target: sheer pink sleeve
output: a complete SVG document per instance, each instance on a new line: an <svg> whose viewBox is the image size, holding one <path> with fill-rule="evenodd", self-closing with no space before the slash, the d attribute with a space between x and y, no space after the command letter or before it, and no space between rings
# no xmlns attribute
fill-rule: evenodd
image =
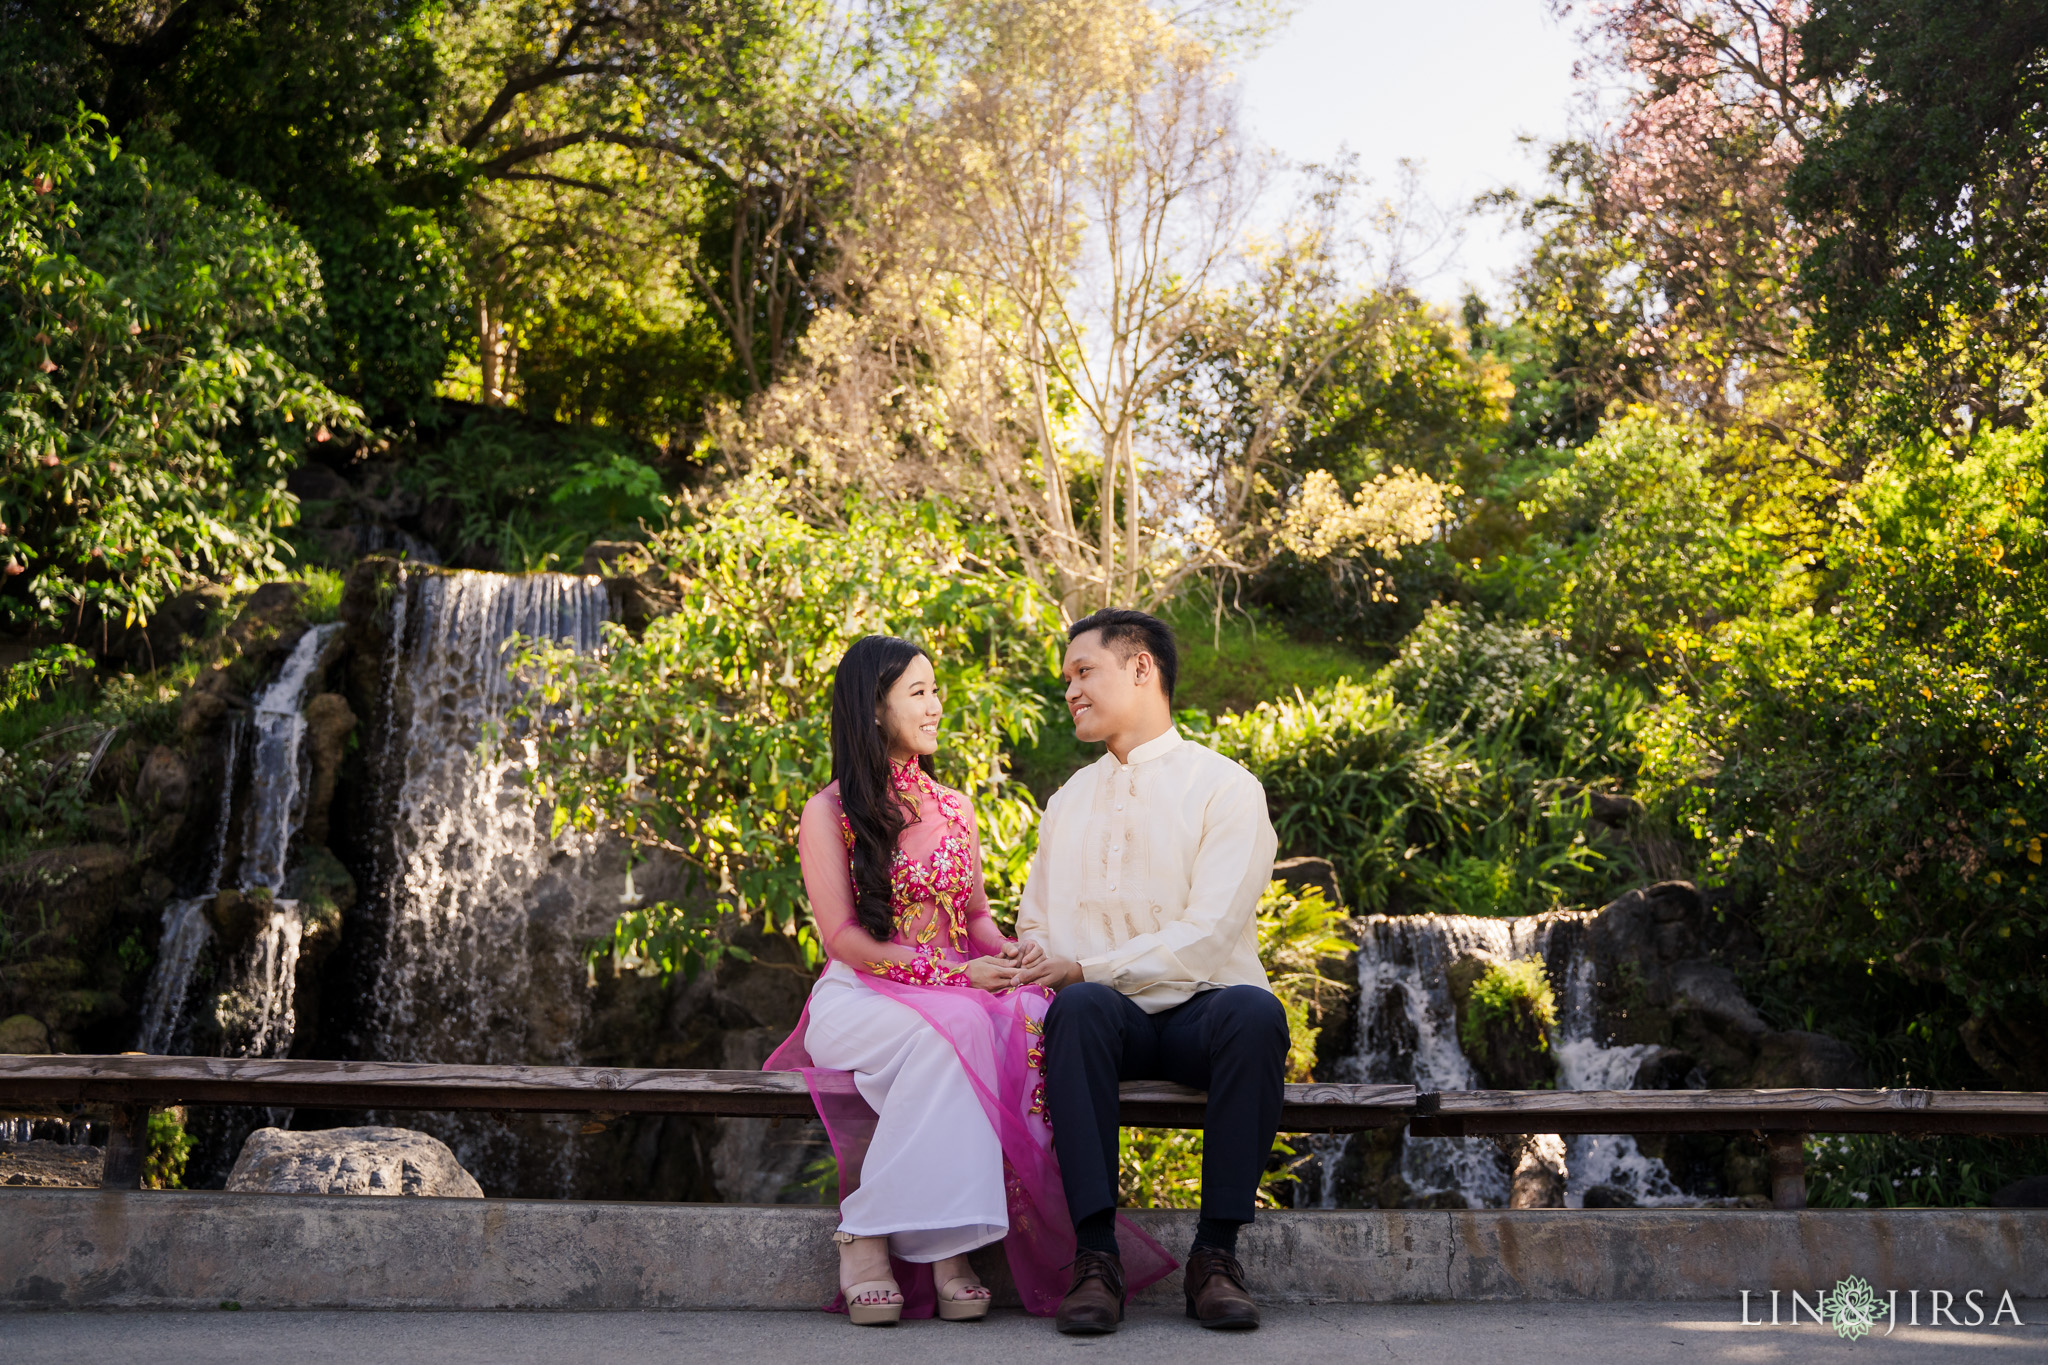
<svg viewBox="0 0 2048 1365"><path fill-rule="evenodd" d="M891 942L877 942L856 917L850 860L836 794L830 787L807 802L799 822L798 845L800 864L821 946L829 957L862 971L916 984L965 984L964 973L935 960L931 952Z"/></svg>
<svg viewBox="0 0 2048 1365"><path fill-rule="evenodd" d="M962 795L961 804L966 814L973 867L971 897L966 910L968 940L971 946L982 955L999 956L1011 942L1001 932L996 924L986 896L985 876L978 831L978 819L973 807Z"/></svg>

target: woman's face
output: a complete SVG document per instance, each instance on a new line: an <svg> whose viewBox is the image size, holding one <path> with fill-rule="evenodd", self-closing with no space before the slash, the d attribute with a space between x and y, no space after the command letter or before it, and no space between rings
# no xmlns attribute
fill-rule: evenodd
<svg viewBox="0 0 2048 1365"><path fill-rule="evenodd" d="M938 747L938 728L942 707L931 661L920 654L911 660L878 706L878 718L892 760L900 762L917 756L935 753Z"/></svg>

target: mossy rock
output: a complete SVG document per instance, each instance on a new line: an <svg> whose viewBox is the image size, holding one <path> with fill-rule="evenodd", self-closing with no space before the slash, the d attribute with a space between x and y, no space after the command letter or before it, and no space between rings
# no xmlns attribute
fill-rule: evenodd
<svg viewBox="0 0 2048 1365"><path fill-rule="evenodd" d="M1548 1038L1557 1021L1556 1000L1539 956L1509 962L1490 964L1472 978L1459 1011L1459 1037L1464 1053L1489 1089L1554 1089L1558 1068Z"/></svg>
<svg viewBox="0 0 2048 1365"><path fill-rule="evenodd" d="M49 1029L38 1019L27 1014L17 1014L0 1021L0 1054L15 1055L41 1055L50 1053Z"/></svg>
<svg viewBox="0 0 2048 1365"><path fill-rule="evenodd" d="M261 886L247 890L223 889L206 906L205 912L224 950L232 952L246 945L268 920L274 909L274 901L268 888Z"/></svg>

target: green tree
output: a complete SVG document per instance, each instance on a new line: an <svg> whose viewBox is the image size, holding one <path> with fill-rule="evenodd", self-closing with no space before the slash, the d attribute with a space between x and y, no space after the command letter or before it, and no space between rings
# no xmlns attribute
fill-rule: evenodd
<svg viewBox="0 0 2048 1365"><path fill-rule="evenodd" d="M1837 973L1877 999L1897 984L1918 987L1914 1025L1961 1036L1978 1067L1997 1083L2023 1089L2044 1083L2039 1042L2048 1014L2048 956L2043 943L2043 841L2048 835L2048 576L2042 554L2044 430L1984 435L1960 461L1938 447L1909 447L1855 495L1811 607L1727 621L1693 659L1694 689L1672 689L1645 731L1645 795L1678 814L1702 871L1754 906L1778 956L1803 974Z"/></svg>
<svg viewBox="0 0 2048 1365"><path fill-rule="evenodd" d="M1802 303L1815 321L1811 352L1824 362L1828 390L1865 436L1910 437L1929 427L1960 434L1975 420L2010 426L2027 424L2048 340L2048 189L2042 171L2048 147L2048 11L2026 0L1818 0L1802 31L1807 71L1852 91L1811 142L1790 186L1790 204L1815 237L1798 282Z"/></svg>
<svg viewBox="0 0 2048 1365"><path fill-rule="evenodd" d="M127 152L88 117L48 141L0 134L0 303L9 321L0 339L0 496L0 609L15 620L74 625L90 613L105 619L139 619L195 575L225 578L282 571L278 530L295 516L282 476L303 447L358 423L361 412L314 377L311 359L321 317L319 265L302 239L250 191L221 179L175 147Z"/></svg>

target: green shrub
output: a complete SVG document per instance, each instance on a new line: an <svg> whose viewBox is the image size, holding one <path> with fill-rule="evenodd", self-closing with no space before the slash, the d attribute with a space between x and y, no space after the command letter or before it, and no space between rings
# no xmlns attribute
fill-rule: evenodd
<svg viewBox="0 0 2048 1365"><path fill-rule="evenodd" d="M1464 1052L1488 1083L1496 1088L1550 1088L1555 1074L1548 1035L1557 1025L1556 1001L1541 956L1492 964L1474 981L1459 1017L1459 1037Z"/></svg>
<svg viewBox="0 0 2048 1365"><path fill-rule="evenodd" d="M1329 857L1336 863L1348 901L1368 911L1385 910L1410 876L1409 863L1417 850L1442 845L1452 832L1451 811L1459 781L1452 750L1441 739L1421 733L1388 692L1342 681L1289 701L1263 703L1237 715L1221 717L1201 738L1251 771L1262 783L1283 854Z"/></svg>
<svg viewBox="0 0 2048 1365"><path fill-rule="evenodd" d="M148 1123L148 1144L144 1162L142 1186L148 1189L182 1189L184 1174L193 1143L181 1118L173 1111L157 1110L150 1113Z"/></svg>
<svg viewBox="0 0 2048 1365"><path fill-rule="evenodd" d="M592 540L643 538L642 523L665 520L660 474L641 457L652 452L632 440L600 428L557 425L531 420L509 412L473 412L444 444L424 446L407 467L406 482L422 499L447 499L455 511L453 525L437 537L444 556L473 559L480 550L506 572L575 569Z"/></svg>
<svg viewBox="0 0 2048 1365"><path fill-rule="evenodd" d="M300 570L294 577L303 589L299 602L299 610L308 624L324 624L338 620L345 587L345 575L334 570L315 567Z"/></svg>
<svg viewBox="0 0 2048 1365"><path fill-rule="evenodd" d="M2048 1142L2041 1139L1881 1134L1844 1134L1809 1137L1805 1149L1808 1204L1821 1208L1985 1207L1993 1194L2010 1182L2048 1170Z"/></svg>

